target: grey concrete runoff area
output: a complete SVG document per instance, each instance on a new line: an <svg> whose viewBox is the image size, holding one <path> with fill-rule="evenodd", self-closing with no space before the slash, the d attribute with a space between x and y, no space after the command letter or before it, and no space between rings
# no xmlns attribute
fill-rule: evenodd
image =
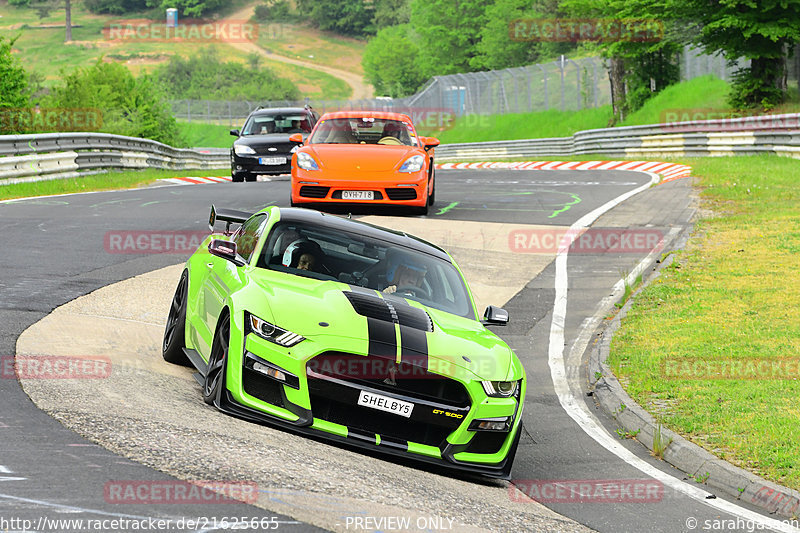
<svg viewBox="0 0 800 533"><path fill-rule="evenodd" d="M652 456L639 443L625 439L610 447L584 429L564 402L565 394L592 414L600 430L613 433L618 423L595 404L584 372L591 351L582 341L599 305L612 294L621 272L638 266L648 253L582 253L569 255L569 301L564 303L564 363L568 393L552 375L551 327L561 273L555 250L521 251L512 246L509 235L562 232L619 196L640 187L641 191L594 221L595 228L636 228L660 233L668 246L689 227L693 209L688 179L648 187L650 175L635 172L455 170L437 173L438 208L424 219L390 213L366 217L371 222L404 230L444 245L460 264L482 307L490 303L506 306L513 320L508 327L495 329L515 350L525 364L529 382L524 418L525 430L510 483L459 477L407 461L392 460L229 417L205 405L190 370L165 363L159 354L166 312L186 254L121 254L107 248L109 231L200 231L207 218L209 204L253 210L271 203L288 204L287 182L162 187L0 203L0 218L9 242L37 243L2 256L0 345L18 358L81 357L109 363L110 372L94 380L26 379L0 381L0 396L10 408L0 417L0 477L21 478L0 484L0 516L136 517L246 516L275 520L286 531L390 531L402 527L415 531L692 531L691 521L742 520L742 532L759 507L720 493L707 500L680 488L686 475ZM201 506L188 504L133 505L110 502L107 485L122 480L217 480L257 487L257 498L232 505ZM533 484L639 480L652 483L665 475L676 481L664 483L658 497L639 501L533 501L520 495Z"/></svg>

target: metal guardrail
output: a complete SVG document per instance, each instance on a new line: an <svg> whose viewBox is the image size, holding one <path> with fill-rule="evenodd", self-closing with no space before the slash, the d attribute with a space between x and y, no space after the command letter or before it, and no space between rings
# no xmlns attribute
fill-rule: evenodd
<svg viewBox="0 0 800 533"><path fill-rule="evenodd" d="M442 145L436 149L437 161L475 161L499 158L556 157L565 157L589 154L600 154L611 157L634 158L664 158L690 156L746 155L770 153L800 158L800 114L785 114L674 123L589 130L578 132L571 137L453 144Z"/></svg>
<svg viewBox="0 0 800 533"><path fill-rule="evenodd" d="M601 129L581 131L570 137L440 145L436 150L437 161L472 161L502 158L518 158L563 157L593 154L625 158L663 158L691 156L746 155L768 153L800 158L800 114L785 114ZM101 169L119 168L206 169L228 169L230 164L228 151L224 149L195 150L174 148L152 140L98 133L52 133L0 137L0 184L80 176Z"/></svg>
<svg viewBox="0 0 800 533"><path fill-rule="evenodd" d="M6 184L51 179L75 177L91 173L96 173L97 169L133 169L154 168L180 170L185 169L218 169L229 168L230 160L228 150L210 150L201 152L196 150L175 148L152 140L100 133L48 133L42 134L0 136L0 184Z"/></svg>

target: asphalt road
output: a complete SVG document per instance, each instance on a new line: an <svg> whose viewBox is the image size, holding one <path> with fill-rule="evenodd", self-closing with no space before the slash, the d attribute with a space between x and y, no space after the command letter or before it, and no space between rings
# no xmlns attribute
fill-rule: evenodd
<svg viewBox="0 0 800 533"><path fill-rule="evenodd" d="M0 204L4 252L0 257L0 356L14 356L16 339L22 331L60 305L103 286L183 260L174 254L129 255L106 252L104 236L112 230L204 230L210 204L245 209L288 204L288 182L275 181L266 183L155 187L141 190L74 195ZM0 420L0 530L49 530L39 526L3 524L1 518L83 518L231 516L231 505L134 506L109 503L102 492L109 480L161 480L168 476L118 456L83 439L38 410L23 393L15 379L1 379L0 396L4 406ZM554 299L555 267L551 264L508 303L512 324L496 331L513 346L527 368L529 382L524 421L527 432L520 444L513 476L524 489L528 480L566 482L601 480L648 480L648 476L592 439L564 410L554 387L548 355ZM631 172L457 170L437 172L437 209L429 218L569 226L601 205L650 181L649 175ZM705 502L667 488L661 497L638 503L559 502L546 506L597 531L692 531L686 520L736 520L736 516L719 511ZM631 270L647 253L639 250L618 254L592 247L570 255L568 266L570 289L564 324L565 355L578 351L567 358L567 371L576 383L587 381L581 374L584 354L579 341L586 322L623 272ZM687 180L680 180L648 189L601 217L594 225L599 228L629 228L668 235L685 228L692 211ZM683 475L649 456L634 440L619 441L645 463L681 479ZM590 398L578 397L612 433L615 422L596 409ZM286 531L307 531L315 528L280 517ZM269 512L243 505L246 516L269 517ZM533 242L529 237L519 253ZM67 343L71 332L63 331Z"/></svg>

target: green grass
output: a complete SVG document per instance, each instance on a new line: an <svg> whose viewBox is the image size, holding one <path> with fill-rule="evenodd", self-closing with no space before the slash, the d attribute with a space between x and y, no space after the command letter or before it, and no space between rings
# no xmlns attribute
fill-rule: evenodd
<svg viewBox="0 0 800 533"><path fill-rule="evenodd" d="M800 405L797 400L800 395L800 306L800 271L796 268L800 245L800 190L797 186L797 161L775 156L691 159L694 175L699 177L703 206L716 214L699 222L687 249L678 253L672 265L638 296L612 341L609 363L633 399L658 416L662 423L721 457L776 482L796 489L800 488L800 424ZM710 361L771 362L787 359L795 365L788 367L786 379L718 379L702 371L686 380L667 373L665 365L688 361L705 363Z"/></svg>
<svg viewBox="0 0 800 533"><path fill-rule="evenodd" d="M65 179L58 179L36 182L4 185L0 184L0 200L37 196L42 196L81 192L135 188L149 185L160 179L176 177L203 176L224 176L230 172L226 169L216 169L214 170L145 170L113 171L103 174L90 175L85 177Z"/></svg>
<svg viewBox="0 0 800 533"><path fill-rule="evenodd" d="M559 137L568 137L579 131L609 127L612 114L610 105L598 108L570 111L551 110L518 114L494 115L474 115L463 117L455 122L451 128L441 132L429 131L424 133L438 137L444 143L451 143ZM719 118L733 112L725 101L729 88L728 83L712 76L704 76L669 87L651 99L640 109L630 115L619 126L645 125L682 120L698 120L706 118ZM789 101L771 112L778 113L797 112L800 108L800 98L794 91Z"/></svg>
<svg viewBox="0 0 800 533"><path fill-rule="evenodd" d="M211 124L196 122L185 122L179 121L178 125L181 135L189 147L201 147L230 148L235 138L230 135L229 131L232 129L239 129L241 125L228 126L228 125Z"/></svg>

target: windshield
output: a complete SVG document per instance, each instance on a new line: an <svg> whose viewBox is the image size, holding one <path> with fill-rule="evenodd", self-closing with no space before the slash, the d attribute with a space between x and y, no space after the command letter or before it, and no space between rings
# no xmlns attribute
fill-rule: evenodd
<svg viewBox="0 0 800 533"><path fill-rule="evenodd" d="M242 135L284 134L303 133L309 133L312 128L307 116L301 113L289 114L260 114L249 117L242 131Z"/></svg>
<svg viewBox="0 0 800 533"><path fill-rule="evenodd" d="M262 268L320 280L333 280L372 289L416 301L424 305L461 316L474 318L467 290L461 275L451 263L419 251L394 245L381 240L316 225L281 222L272 229L257 265Z"/></svg>
<svg viewBox="0 0 800 533"><path fill-rule="evenodd" d="M308 143L343 144L376 144L413 146L417 145L416 137L411 123L398 120L369 117L353 117L351 118L327 119L320 122L310 139Z"/></svg>

